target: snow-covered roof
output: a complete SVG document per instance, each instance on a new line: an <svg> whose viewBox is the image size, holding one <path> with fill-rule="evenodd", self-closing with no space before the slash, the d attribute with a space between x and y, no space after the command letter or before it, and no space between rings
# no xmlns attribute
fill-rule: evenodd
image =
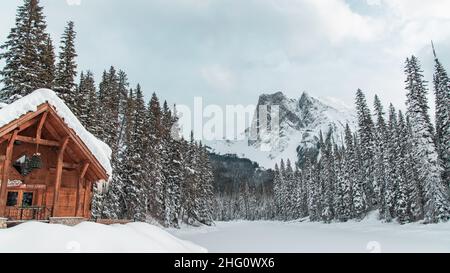
<svg viewBox="0 0 450 273"><path fill-rule="evenodd" d="M54 109L58 115L62 118L69 128L73 129L76 134L84 143L108 174L111 178L112 170L110 160L112 152L109 146L98 139L85 129L84 127L63 101L58 97L54 91L47 89L38 89L32 93L18 100L11 104L0 107L0 128L28 113L36 111L40 105L47 103L54 107Z"/></svg>

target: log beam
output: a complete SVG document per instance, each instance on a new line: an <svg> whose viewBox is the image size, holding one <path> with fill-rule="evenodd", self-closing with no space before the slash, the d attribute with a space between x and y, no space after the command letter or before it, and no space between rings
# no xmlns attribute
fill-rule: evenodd
<svg viewBox="0 0 450 273"><path fill-rule="evenodd" d="M41 139L31 137L23 136L17 136L17 139L15 140L21 141L26 143L42 145L43 146L60 147L61 145L61 143L57 141Z"/></svg>
<svg viewBox="0 0 450 273"><path fill-rule="evenodd" d="M60 148L58 152L56 170L55 181L55 185L53 199L52 214L53 218L58 216L58 207L59 195L60 191L63 166L64 153L67 147L70 138L71 137L67 136L61 142Z"/></svg>
<svg viewBox="0 0 450 273"><path fill-rule="evenodd" d="M44 112L44 113L39 122L39 123L36 134L36 138L39 142L41 139L43 126L46 120L48 115L48 111L46 112Z"/></svg>
<svg viewBox="0 0 450 273"><path fill-rule="evenodd" d="M5 159L3 162L3 171L1 179L0 194L0 217L6 217L6 212L7 186L9 178L9 168L11 164L12 160L13 151L14 143L18 133L17 129L11 136L9 140L8 145L6 150Z"/></svg>

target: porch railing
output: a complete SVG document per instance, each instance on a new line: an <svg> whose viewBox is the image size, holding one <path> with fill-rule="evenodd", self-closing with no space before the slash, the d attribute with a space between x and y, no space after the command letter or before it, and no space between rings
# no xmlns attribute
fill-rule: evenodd
<svg viewBox="0 0 450 273"><path fill-rule="evenodd" d="M19 221L26 220L48 220L51 215L51 209L46 207L8 207L7 209L7 213L8 219L13 220Z"/></svg>

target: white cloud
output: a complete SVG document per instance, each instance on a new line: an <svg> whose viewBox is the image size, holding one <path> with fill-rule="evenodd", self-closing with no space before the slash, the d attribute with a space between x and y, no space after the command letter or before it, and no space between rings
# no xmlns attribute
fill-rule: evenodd
<svg viewBox="0 0 450 273"><path fill-rule="evenodd" d="M409 54L417 54L425 62L424 71L432 70L432 58L430 50L430 39L434 40L444 64L450 50L450 0L247 0L138 0L125 2L117 0L83 1L78 9L67 8L67 1L43 1L51 33L56 45L68 17L75 21L78 33L77 42L79 68L93 70L100 76L102 70L112 64L127 71L132 82L140 82L146 92L160 92L169 100L183 104L191 103L193 96L203 95L207 101L215 103L254 103L261 92L283 91L292 96L299 96L301 91L308 91L317 96L331 96L343 98L352 105L355 89L361 88L369 92L368 96L373 98L373 92L380 93L384 100L399 103L404 102L403 62ZM16 4L6 0L0 11L0 39L3 41L14 22Z"/></svg>
<svg viewBox="0 0 450 273"><path fill-rule="evenodd" d="M228 69L220 65L214 64L216 65L211 65L201 68L200 72L204 80L212 87L221 91L227 92L232 90L234 88L235 78L232 72Z"/></svg>
<svg viewBox="0 0 450 273"><path fill-rule="evenodd" d="M351 10L348 4L342 0L305 0L306 3L314 7L318 17L320 18L318 22L322 25L323 29L333 43L338 43L348 38L353 38L362 41L369 42L377 38L383 30L383 24L378 20L358 14Z"/></svg>

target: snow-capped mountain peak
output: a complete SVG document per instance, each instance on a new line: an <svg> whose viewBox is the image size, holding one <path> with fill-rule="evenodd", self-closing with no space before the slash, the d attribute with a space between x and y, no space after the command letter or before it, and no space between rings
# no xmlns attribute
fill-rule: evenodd
<svg viewBox="0 0 450 273"><path fill-rule="evenodd" d="M298 99L289 98L281 92L272 94L264 94L259 97L257 109L261 106L279 106L279 131L261 130L257 127L259 123L259 116L255 114L252 127L246 130L247 136L249 132L258 132L258 136L256 140L248 138L242 141L215 141L208 143L213 152L220 154L235 154L241 157L247 158L258 163L261 167L271 168L282 159L289 159L293 162L298 161L298 154L306 153L310 149L317 147L320 131L324 134L332 133L336 142L340 144L345 127L347 123L354 129L356 120L354 109L345 106L345 104L333 98L321 99L314 97L304 91Z"/></svg>

